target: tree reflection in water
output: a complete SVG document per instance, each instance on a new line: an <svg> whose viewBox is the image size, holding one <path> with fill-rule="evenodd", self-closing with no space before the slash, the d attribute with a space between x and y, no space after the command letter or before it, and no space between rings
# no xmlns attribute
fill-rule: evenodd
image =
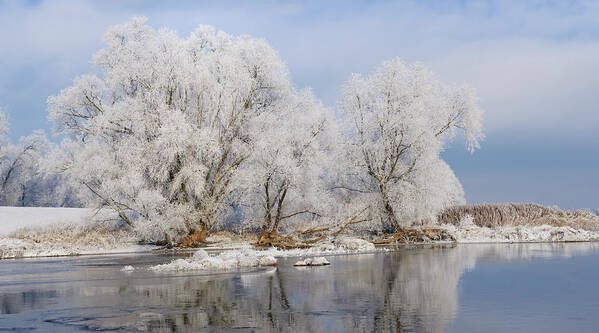
<svg viewBox="0 0 599 333"><path fill-rule="evenodd" d="M588 251L597 245L587 244L524 244L437 246L401 250L397 252L331 257L332 265L326 267L296 268L291 265L298 259L280 259L278 267L239 272L212 274L158 274L145 270L151 263L138 264L136 271L129 273L119 271L123 264L135 262L135 257L115 258L85 258L69 260L13 261L0 267L0 329L33 327L43 331L52 327L66 327L84 329L110 329L161 331L190 331L229 328L268 331L393 331L441 332L457 314L458 300L457 288L461 275L481 260L525 260L539 257L566 256ZM52 265L65 265L64 269L47 272Z"/></svg>

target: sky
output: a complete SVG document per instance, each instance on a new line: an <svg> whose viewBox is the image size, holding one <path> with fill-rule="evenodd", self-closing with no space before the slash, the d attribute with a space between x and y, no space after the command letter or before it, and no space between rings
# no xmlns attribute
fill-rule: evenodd
<svg viewBox="0 0 599 333"><path fill-rule="evenodd" d="M102 37L107 28L136 16L147 16L152 27L173 29L185 37L200 24L207 24L231 34L247 34L264 39L274 47L288 66L293 83L298 88L311 87L327 106L335 108L340 86L353 73L369 73L381 62L398 56L408 62L423 62L448 83L467 84L476 89L485 113L484 123L486 138L480 149L471 154L459 139L451 143L442 154L461 181L469 203L500 202L535 202L567 208L599 209L599 1L429 1L176 1L28 1L0 1L0 106L8 113L11 124L10 138L14 140L38 128L52 133L52 125L47 119L46 98L69 86L77 75L98 71L89 62L93 54L103 47Z"/></svg>

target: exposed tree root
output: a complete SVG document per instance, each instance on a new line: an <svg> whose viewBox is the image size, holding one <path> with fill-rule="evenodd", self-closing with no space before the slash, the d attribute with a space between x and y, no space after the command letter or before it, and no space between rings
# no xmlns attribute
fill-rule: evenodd
<svg viewBox="0 0 599 333"><path fill-rule="evenodd" d="M208 229L196 229L191 231L188 235L182 238L177 245L177 247L184 248L192 248L203 247L207 245L208 243L206 240L208 233Z"/></svg>
<svg viewBox="0 0 599 333"><path fill-rule="evenodd" d="M440 228L404 228L399 231L392 234L391 238L385 239L383 240L373 241L374 244L407 243L418 243L434 241L455 241L455 238L445 230Z"/></svg>

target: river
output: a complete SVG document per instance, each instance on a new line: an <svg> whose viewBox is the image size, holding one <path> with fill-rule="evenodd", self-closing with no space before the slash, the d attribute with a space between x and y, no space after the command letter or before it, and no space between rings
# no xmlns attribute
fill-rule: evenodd
<svg viewBox="0 0 599 333"><path fill-rule="evenodd" d="M155 331L159 332L236 330L241 332L268 331L313 332L371 332L375 331L420 332L598 332L599 325L599 243L534 243L530 244L469 244L405 248L385 253L330 256L331 266L299 268L293 266L297 258L278 259L278 266L225 272L159 273L148 270L150 266L174 260L175 256L147 254L0 260L0 330L37 332L120 331ZM136 268L132 273L120 270L127 264Z"/></svg>

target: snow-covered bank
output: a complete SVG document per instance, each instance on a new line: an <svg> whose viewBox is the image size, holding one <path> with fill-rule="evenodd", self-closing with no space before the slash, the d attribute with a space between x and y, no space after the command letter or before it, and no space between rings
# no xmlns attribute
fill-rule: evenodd
<svg viewBox="0 0 599 333"><path fill-rule="evenodd" d="M572 242L595 241L599 240L599 230L589 230L574 228L570 226L528 225L504 226L498 226L491 228L477 225L471 216L467 215L456 225L450 224L443 224L442 227L448 230L455 238L457 243L495 243L518 242Z"/></svg>
<svg viewBox="0 0 599 333"><path fill-rule="evenodd" d="M147 245L139 245L134 243L114 244L108 244L101 246L95 244L91 245L64 243L66 244L50 243L36 243L32 241L13 238L0 238L0 259L26 258L39 257L65 256L84 255L114 254L121 253L136 253L149 252L158 247Z"/></svg>
<svg viewBox="0 0 599 333"><path fill-rule="evenodd" d="M157 247L138 245L138 239L130 229L114 219L114 214L109 211L97 212L91 209L77 208L16 207L0 207L0 221L2 228L2 233L0 237L0 259L11 258L80 255L144 252Z"/></svg>
<svg viewBox="0 0 599 333"><path fill-rule="evenodd" d="M44 207L8 207L0 206L0 235L7 235L16 231L20 228L33 227L42 227L58 223L79 224L92 220L95 210L87 208L66 208Z"/></svg>
<svg viewBox="0 0 599 333"><path fill-rule="evenodd" d="M139 236L125 224L117 221L111 212L106 211L96 214L92 209L54 208L0 207L0 221L3 235L0 235L0 258L14 258L29 257L146 252L158 247L139 244ZM215 257L197 257L201 254L185 260L166 264L156 270L184 270L229 269L242 266L255 266L264 265L264 256L277 257L293 257L306 258L325 255L366 253L385 250L376 248L371 242L350 236L344 236L323 241L310 248L286 250L276 249L255 249L248 244L255 241L255 235L248 234L240 235L229 232L219 232L209 236L208 241L213 242L205 249L211 252L223 253ZM484 227L476 224L471 216L465 216L459 223L436 226L446 229L459 243L558 242L599 241L599 230L578 229L571 226L527 225Z"/></svg>
<svg viewBox="0 0 599 333"><path fill-rule="evenodd" d="M0 259L15 258L82 255L147 252L158 247L157 246L139 245L136 237L131 231L115 222L89 222L87 223L76 223L72 224L62 223L53 224L42 227L21 228L7 236L0 236Z"/></svg>
<svg viewBox="0 0 599 333"><path fill-rule="evenodd" d="M574 242L599 241L599 232L577 229L570 227L555 227L546 225L538 226L511 226L491 228L475 226L466 227L444 226L455 238L457 243L495 243L518 242Z"/></svg>

